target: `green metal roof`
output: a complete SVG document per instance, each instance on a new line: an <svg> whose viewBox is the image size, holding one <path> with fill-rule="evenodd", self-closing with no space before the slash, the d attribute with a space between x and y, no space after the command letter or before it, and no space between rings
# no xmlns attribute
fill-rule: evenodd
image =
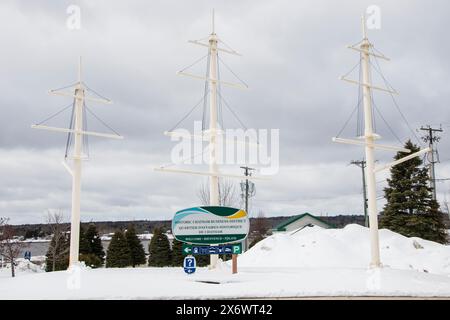
<svg viewBox="0 0 450 320"><path fill-rule="evenodd" d="M335 228L337 226L331 225L333 224L328 223L321 219L309 213L302 213L304 214L297 215L292 217L276 226L273 230L278 231L286 231L286 226L306 216L308 216L323 223L331 228Z"/></svg>

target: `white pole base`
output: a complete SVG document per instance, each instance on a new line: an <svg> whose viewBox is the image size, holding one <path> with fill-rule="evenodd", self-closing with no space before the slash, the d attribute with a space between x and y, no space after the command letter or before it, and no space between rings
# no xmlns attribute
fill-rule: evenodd
<svg viewBox="0 0 450 320"><path fill-rule="evenodd" d="M370 263L369 268L370 269L378 269L383 268L383 264L380 262L378 263Z"/></svg>
<svg viewBox="0 0 450 320"><path fill-rule="evenodd" d="M219 256L217 255L210 255L210 266L209 264L208 269L216 269L219 258Z"/></svg>

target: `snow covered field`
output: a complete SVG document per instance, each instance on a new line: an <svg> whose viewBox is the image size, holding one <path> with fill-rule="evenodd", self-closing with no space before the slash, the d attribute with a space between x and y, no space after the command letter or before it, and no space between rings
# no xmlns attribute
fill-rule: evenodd
<svg viewBox="0 0 450 320"><path fill-rule="evenodd" d="M330 296L387 296L450 297L450 247L416 238L407 238L386 230L380 232L382 260L386 267L379 270L368 270L369 244L368 229L354 225L350 225L343 229L326 230L318 228L307 228L294 234L276 234L261 242L239 258L239 274L232 275L228 264L222 263L219 269L212 271L201 267L194 275L186 275L181 268L90 269L84 268L68 271L48 273L20 268L15 279L9 278L9 270L0 270L0 299L179 299L232 298Z"/></svg>

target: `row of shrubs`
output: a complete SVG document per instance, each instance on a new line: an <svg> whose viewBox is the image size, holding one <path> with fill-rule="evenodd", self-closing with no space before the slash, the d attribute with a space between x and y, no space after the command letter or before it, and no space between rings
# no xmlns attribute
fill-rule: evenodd
<svg viewBox="0 0 450 320"><path fill-rule="evenodd" d="M144 247L137 235L135 229L131 224L125 231L119 230L114 233L105 254L99 234L94 224L90 224L86 227L80 226L80 235L79 260L84 262L88 266L95 268L103 267L112 268L134 267L139 266L146 265L154 267L182 266L184 257L182 254L182 243L174 239L171 246L170 241L161 228L155 228L148 248L148 258L145 252ZM54 234L46 255L46 271L51 271L66 270L69 264L69 249L70 241L67 233L60 232ZM209 256L197 256L197 266L206 266L209 262Z"/></svg>

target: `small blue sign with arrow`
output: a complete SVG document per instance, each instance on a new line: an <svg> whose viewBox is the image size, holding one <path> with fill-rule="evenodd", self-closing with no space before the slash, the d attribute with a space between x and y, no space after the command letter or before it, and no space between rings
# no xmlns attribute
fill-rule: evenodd
<svg viewBox="0 0 450 320"><path fill-rule="evenodd" d="M187 274L191 274L195 272L196 270L196 260L194 256L189 255L184 258L183 265L184 270Z"/></svg>

